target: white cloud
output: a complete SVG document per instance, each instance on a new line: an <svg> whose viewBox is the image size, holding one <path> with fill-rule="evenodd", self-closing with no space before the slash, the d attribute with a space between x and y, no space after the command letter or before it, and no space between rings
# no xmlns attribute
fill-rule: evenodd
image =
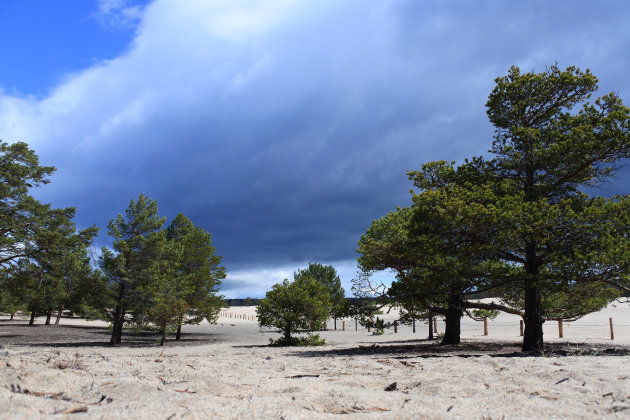
<svg viewBox="0 0 630 420"><path fill-rule="evenodd" d="M138 5L130 5L128 0L97 0L98 10L95 17L100 24L108 28L117 29L127 29L135 27L141 19L142 17L143 8Z"/></svg>

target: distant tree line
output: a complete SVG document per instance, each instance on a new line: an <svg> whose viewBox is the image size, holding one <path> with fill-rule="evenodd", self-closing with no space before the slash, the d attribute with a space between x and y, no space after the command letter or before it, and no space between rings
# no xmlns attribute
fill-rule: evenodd
<svg viewBox="0 0 630 420"><path fill-rule="evenodd" d="M229 307L234 306L257 306L261 303L259 302L263 299L257 298L253 298L248 297L244 298L238 298L224 299L224 305Z"/></svg>
<svg viewBox="0 0 630 420"><path fill-rule="evenodd" d="M225 273L220 256L216 255L210 234L180 213L164 230L165 218L158 216L157 202L141 194L137 200L132 200L124 213L111 220L107 232L113 239L113 249L103 248L100 256L94 262L91 244L99 229L94 226L78 231L74 222L75 208L56 209L35 199L29 192L32 187L48 183L54 167L40 165L37 155L23 142L10 144L0 141L0 312L9 313L12 319L17 312L30 314L29 325L33 325L36 316L46 315L46 325L54 315L58 324L62 313L75 314L89 318L108 320L112 325L111 344L121 343L123 328L160 330L163 344L168 331L175 331L179 341L183 324L198 323L205 319L214 323L224 302L217 292Z"/></svg>

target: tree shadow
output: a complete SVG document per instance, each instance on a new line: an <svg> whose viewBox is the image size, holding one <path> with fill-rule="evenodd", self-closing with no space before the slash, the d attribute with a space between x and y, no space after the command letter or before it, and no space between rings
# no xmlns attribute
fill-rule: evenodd
<svg viewBox="0 0 630 420"><path fill-rule="evenodd" d="M272 347L268 344L253 344L251 345L233 345L232 348L244 348L248 349L259 348L270 348Z"/></svg>
<svg viewBox="0 0 630 420"><path fill-rule="evenodd" d="M161 335L155 331L123 332L122 342L113 346L109 344L109 338L113 332L107 327L102 327L79 325L46 325L38 324L31 326L20 324L0 324L0 345L10 345L32 347L57 347L61 348L84 347L128 347L132 348L147 347L159 347ZM219 343L226 341L221 335L206 333L183 333L180 340L176 341L173 335L167 336L166 346L190 346Z"/></svg>
<svg viewBox="0 0 630 420"><path fill-rule="evenodd" d="M481 342L469 341L456 345L442 345L433 341L406 340L402 341L375 343L344 348L328 349L311 349L304 351L294 351L289 354L298 357L329 357L374 356L397 359L420 358L433 358L456 357L470 358L487 356L502 358L525 357L539 357L535 354L521 352L521 342ZM630 355L630 346L619 346L613 347L588 343L546 343L544 356L558 357L573 356L625 356Z"/></svg>

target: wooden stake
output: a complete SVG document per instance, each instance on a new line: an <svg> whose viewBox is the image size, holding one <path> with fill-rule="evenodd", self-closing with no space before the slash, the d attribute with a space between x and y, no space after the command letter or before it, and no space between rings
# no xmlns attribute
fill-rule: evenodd
<svg viewBox="0 0 630 420"><path fill-rule="evenodd" d="M342 321L342 331L345 331L345 323L346 325L345 321L346 320Z"/></svg>
<svg viewBox="0 0 630 420"><path fill-rule="evenodd" d="M558 322L558 328L559 338L563 338L563 320L559 319Z"/></svg>
<svg viewBox="0 0 630 420"><path fill-rule="evenodd" d="M487 336L488 334L488 322L487 317L485 317L483 318L484 328L484 336Z"/></svg>
<svg viewBox="0 0 630 420"><path fill-rule="evenodd" d="M524 332L524 324L523 320L521 320L519 321L520 325L520 336L523 336Z"/></svg>
<svg viewBox="0 0 630 420"><path fill-rule="evenodd" d="M434 333L437 334L438 332L438 328L437 317L433 319L434 325Z"/></svg>
<svg viewBox="0 0 630 420"><path fill-rule="evenodd" d="M614 340L614 333L613 326L613 322L612 318L609 318L610 332L611 340Z"/></svg>

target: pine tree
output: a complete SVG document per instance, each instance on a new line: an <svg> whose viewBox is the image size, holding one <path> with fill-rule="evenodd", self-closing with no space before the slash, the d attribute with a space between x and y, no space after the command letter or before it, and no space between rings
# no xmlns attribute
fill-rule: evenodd
<svg viewBox="0 0 630 420"><path fill-rule="evenodd" d="M137 200L131 200L124 216L120 213L115 219L111 220L108 226L108 234L114 238L113 246L115 253L103 247L100 264L108 280L109 301L114 309L106 313L107 318L112 322L113 328L110 344L117 344L121 342L123 326L127 322L132 321L142 325L146 313L150 306L150 291L154 288L153 283L159 274L159 266L165 235L160 230L164 223L165 219L157 215L158 205L156 201L140 194Z"/></svg>
<svg viewBox="0 0 630 420"><path fill-rule="evenodd" d="M562 233L562 222L567 221L573 229L587 231L586 236L591 236L609 221L604 217L592 219L594 230L589 233L585 225L580 227L580 206L592 206L579 190L598 185L612 176L619 160L630 156L630 111L614 93L597 98L592 105L587 100L598 88L598 79L589 72L570 67L563 71L553 66L543 73L523 73L516 67L512 67L506 76L498 78L486 105L489 118L496 128L492 151L496 157L493 162L493 181L504 186L497 206L501 220L510 223L509 230L497 242L507 260L523 267L522 285L525 314L525 327L523 351L543 352L543 321L542 292L547 279L552 279L556 260L562 256L570 261L580 257L564 246L553 242L553 236ZM561 253L551 247L551 243L566 251ZM570 235L560 235L574 245ZM604 205L615 207L614 202L610 201ZM555 261L552 267L548 266L548 261ZM592 207L590 213L597 213Z"/></svg>
<svg viewBox="0 0 630 420"><path fill-rule="evenodd" d="M283 336L277 344L294 345L300 342L291 335L299 330L313 330L321 328L324 324L330 312L329 294L327 288L314 278L305 276L290 282L286 279L281 283L275 284L262 300L257 308L258 321L261 326L276 327L282 331Z"/></svg>
<svg viewBox="0 0 630 420"><path fill-rule="evenodd" d="M310 277L315 279L325 286L328 291L331 305L331 311L330 315L334 321L334 327L336 330L336 323L337 319L344 316L347 308L345 296L345 291L342 286L340 278L332 265L324 265L320 263L310 263L306 269L298 269L294 274L294 279L298 280L302 278Z"/></svg>
<svg viewBox="0 0 630 420"><path fill-rule="evenodd" d="M166 231L166 236L168 243L175 248L171 253L169 281L173 282L172 294L184 302L184 311L177 316L177 327L176 340L180 340L182 324L199 324L204 318L210 323L216 323L219 310L223 306L222 296L218 295L218 287L225 276L225 268L221 264L222 257L215 254L216 250L212 243L211 234L200 227L195 226L184 214L178 214Z"/></svg>

